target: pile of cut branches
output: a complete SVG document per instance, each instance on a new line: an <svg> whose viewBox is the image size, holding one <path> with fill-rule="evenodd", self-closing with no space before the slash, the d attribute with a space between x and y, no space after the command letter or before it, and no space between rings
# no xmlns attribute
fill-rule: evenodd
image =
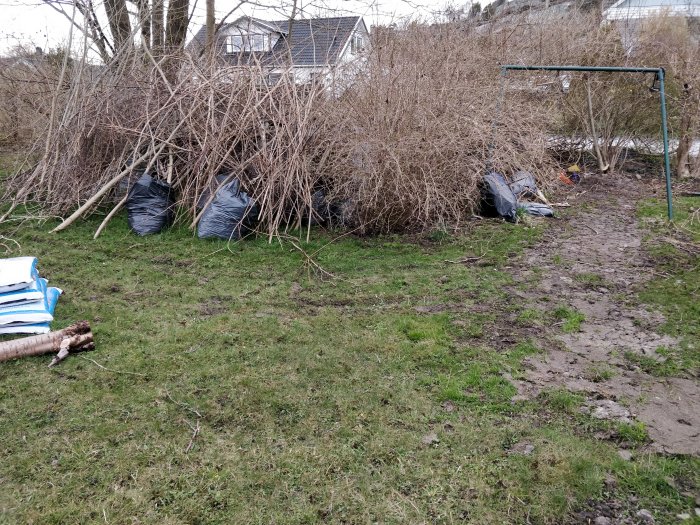
<svg viewBox="0 0 700 525"><path fill-rule="evenodd" d="M79 62L57 76L50 115L37 130L37 139L27 159L35 159L6 180L7 197L15 206L30 202L38 204L45 214L66 217L59 230L90 214L107 214L107 221L125 201L125 192L144 170L170 183L177 200L178 219L196 228L203 200L217 187L216 175L232 172L260 206L260 230L271 236L288 229L310 225L315 194L322 190L327 200L343 207L343 223L365 233L428 229L444 224L459 225L473 214L479 204L479 183L488 165L507 174L522 169L533 172L545 188L556 171L546 148L547 118L525 97L510 95L507 114L492 126L498 103L496 55L477 43L484 36L465 36L457 27L415 25L402 31L376 31L371 51L363 59L319 83L298 84L290 73L271 85L268 69L258 64L230 68L188 56L167 56L161 62L136 60L119 67L96 68Z"/></svg>

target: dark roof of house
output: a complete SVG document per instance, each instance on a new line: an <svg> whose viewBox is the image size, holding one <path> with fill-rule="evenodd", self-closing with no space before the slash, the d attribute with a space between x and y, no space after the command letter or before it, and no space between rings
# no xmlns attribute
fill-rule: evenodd
<svg viewBox="0 0 700 525"><path fill-rule="evenodd" d="M255 60L267 65L285 61L287 59L289 50L291 50L292 64L296 66L313 66L335 64L359 20L364 28L364 23L359 16L344 17L300 19L291 20L269 21L252 18L247 18L253 23L265 25L282 35L270 52L240 53L229 55L222 54L226 60L232 63L248 63ZM193 42L200 46L205 44L206 36L206 28L202 27L194 37ZM227 28L238 24L240 19L232 23L224 25L219 29L219 34L223 34ZM216 46L222 51L225 46L224 38L218 37Z"/></svg>

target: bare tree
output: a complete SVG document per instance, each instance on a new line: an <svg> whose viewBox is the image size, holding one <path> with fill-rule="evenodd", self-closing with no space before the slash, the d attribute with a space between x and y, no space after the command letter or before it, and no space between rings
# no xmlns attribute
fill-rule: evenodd
<svg viewBox="0 0 700 525"><path fill-rule="evenodd" d="M152 7L151 23L152 31L152 47L155 52L160 53L162 50L164 45L165 21L164 0L153 0Z"/></svg>
<svg viewBox="0 0 700 525"><path fill-rule="evenodd" d="M206 0L206 49L207 53L213 53L216 27L215 26L215 0Z"/></svg>
<svg viewBox="0 0 700 525"><path fill-rule="evenodd" d="M139 23L141 30L142 41L147 45L152 46L151 37L151 15L148 0L136 0L137 2Z"/></svg>
<svg viewBox="0 0 700 525"><path fill-rule="evenodd" d="M165 46L167 52L173 52L183 47L186 39L189 20L189 0L170 0L167 12L167 20L165 38Z"/></svg>
<svg viewBox="0 0 700 525"><path fill-rule="evenodd" d="M118 51L131 45L131 25L125 0L105 0L104 4L110 29L113 37L114 46Z"/></svg>
<svg viewBox="0 0 700 525"><path fill-rule="evenodd" d="M91 0L41 0L46 4L66 17L74 27L80 30L94 45L103 62L109 63L130 55L138 42L149 48L156 56L181 50L184 46L191 17L189 0L170 0L167 4L165 0L104 0L103 11L98 11ZM82 17L82 21L77 20L66 7L73 7ZM100 20L106 20L108 31L103 30ZM213 14L213 0L208 0L212 5ZM167 21L165 15L167 6ZM132 11L135 15L132 19Z"/></svg>

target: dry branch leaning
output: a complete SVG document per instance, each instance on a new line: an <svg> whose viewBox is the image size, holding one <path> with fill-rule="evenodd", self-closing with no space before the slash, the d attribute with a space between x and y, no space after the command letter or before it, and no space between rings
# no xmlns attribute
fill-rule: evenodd
<svg viewBox="0 0 700 525"><path fill-rule="evenodd" d="M50 367L62 360L71 352L85 351L94 349L93 335L89 323L85 321L81 321L61 330L53 332L0 343L0 362L23 357L41 355L52 353L58 353Z"/></svg>

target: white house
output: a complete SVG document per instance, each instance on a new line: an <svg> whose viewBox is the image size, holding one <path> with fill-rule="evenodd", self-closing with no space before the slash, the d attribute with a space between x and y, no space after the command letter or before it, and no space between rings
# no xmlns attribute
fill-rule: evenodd
<svg viewBox="0 0 700 525"><path fill-rule="evenodd" d="M261 65L268 71L268 82L275 83L282 74L292 75L296 83L305 83L318 80L328 84L337 80L337 76L351 75L354 67L362 64L363 54L369 44L369 32L361 16L268 21L245 16L221 27L217 33L215 41L216 52L223 66L235 67ZM206 28L202 27L194 38L191 47L202 46L206 40Z"/></svg>
<svg viewBox="0 0 700 525"><path fill-rule="evenodd" d="M659 15L664 15L674 17L693 18L700 17L700 0L618 0L605 11L604 16L605 20L609 21L628 20L637 20L651 17Z"/></svg>
<svg viewBox="0 0 700 525"><path fill-rule="evenodd" d="M639 33L643 26L645 19L661 16L666 16L683 23L687 23L691 34L698 36L698 22L700 18L700 0L618 0L604 11L603 24L613 24L620 33L623 47L630 53L634 50L639 37Z"/></svg>

